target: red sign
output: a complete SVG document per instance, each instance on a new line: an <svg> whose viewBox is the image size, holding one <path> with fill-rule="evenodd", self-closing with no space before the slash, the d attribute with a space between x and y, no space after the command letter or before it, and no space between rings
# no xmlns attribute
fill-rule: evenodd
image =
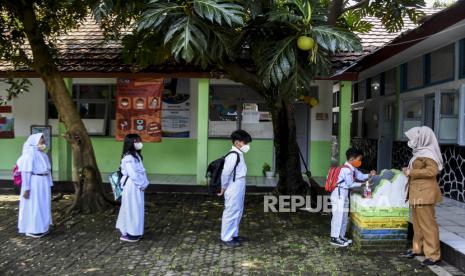
<svg viewBox="0 0 465 276"><path fill-rule="evenodd" d="M162 92L164 88L164 83L162 78L139 78L137 79L117 79L116 96L116 140L123 141L126 135L132 133L140 135L144 142L161 142L161 102Z"/></svg>
<svg viewBox="0 0 465 276"><path fill-rule="evenodd" d="M0 106L0 113L12 113L12 106Z"/></svg>

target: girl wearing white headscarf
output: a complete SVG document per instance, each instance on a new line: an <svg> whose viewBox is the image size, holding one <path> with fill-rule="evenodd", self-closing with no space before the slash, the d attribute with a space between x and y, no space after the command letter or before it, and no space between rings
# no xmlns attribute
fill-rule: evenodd
<svg viewBox="0 0 465 276"><path fill-rule="evenodd" d="M30 135L24 145L21 157L17 160L18 169L21 173L22 183L21 188L19 208L18 227L19 233L23 233L30 237L39 238L47 233L52 222L51 217L51 186L53 186L50 163L48 157L44 152L46 148L42 133Z"/></svg>
<svg viewBox="0 0 465 276"><path fill-rule="evenodd" d="M440 252L439 229L435 217L435 204L443 200L437 180L437 176L443 168L443 160L438 142L434 133L429 127L424 126L422 127L415 127L406 132L405 134L409 140L407 145L413 150L413 156L410 161L408 167L403 169L405 174L409 178L408 183L408 199L412 212L412 222L414 231L413 244L413 248L401 256L412 258L423 253L426 258L422 265L433 265L439 262L441 257Z"/></svg>

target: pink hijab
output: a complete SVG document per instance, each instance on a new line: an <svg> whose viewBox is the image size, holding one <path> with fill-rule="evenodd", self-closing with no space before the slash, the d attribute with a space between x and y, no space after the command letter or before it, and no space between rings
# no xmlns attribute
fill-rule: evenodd
<svg viewBox="0 0 465 276"><path fill-rule="evenodd" d="M413 151L413 156L409 163L409 168L412 169L413 162L418 158L422 157L429 158L433 160L437 163L439 170L443 170L443 160L439 145L437 141L436 135L432 129L426 126L416 127L409 129L405 134L409 140L408 145Z"/></svg>

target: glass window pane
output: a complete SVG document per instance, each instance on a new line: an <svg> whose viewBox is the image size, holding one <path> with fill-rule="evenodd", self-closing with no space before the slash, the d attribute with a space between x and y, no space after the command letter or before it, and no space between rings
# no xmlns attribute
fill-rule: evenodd
<svg viewBox="0 0 465 276"><path fill-rule="evenodd" d="M431 53L431 70L430 68L431 74L430 79L432 83L453 78L454 76L454 60L455 46L456 45L452 44L437 50Z"/></svg>
<svg viewBox="0 0 465 276"><path fill-rule="evenodd" d="M410 89L422 86L424 81L423 78L423 57L421 56L407 63L407 89Z"/></svg>
<svg viewBox="0 0 465 276"><path fill-rule="evenodd" d="M385 72L385 93L386 95L395 94L396 92L396 77L397 73L395 68Z"/></svg>
<svg viewBox="0 0 465 276"><path fill-rule="evenodd" d="M441 96L441 115L452 116L457 116L458 114L459 103L458 94L454 93L442 93Z"/></svg>
<svg viewBox="0 0 465 276"><path fill-rule="evenodd" d="M79 105L79 112L81 116L81 118L86 119L105 119L106 117L106 104L104 103L85 103L81 102Z"/></svg>
<svg viewBox="0 0 465 276"><path fill-rule="evenodd" d="M418 100L419 101L408 101L404 102L403 115L404 119L421 119L423 118L422 107L422 101Z"/></svg>
<svg viewBox="0 0 465 276"><path fill-rule="evenodd" d="M210 104L209 115L210 122L211 121L237 121L239 113L238 108L238 104L224 102L226 103L214 103Z"/></svg>
<svg viewBox="0 0 465 276"><path fill-rule="evenodd" d="M111 95L111 87L108 85L79 85L79 95L80 99L109 99L110 95Z"/></svg>
<svg viewBox="0 0 465 276"><path fill-rule="evenodd" d="M381 80L381 79L380 75L376 76L371 79L371 84L369 88L371 92L371 98L375 98L379 96L380 96Z"/></svg>
<svg viewBox="0 0 465 276"><path fill-rule="evenodd" d="M439 124L439 139L444 140L454 140L454 142L457 138L458 130L458 118L448 117L444 117L446 118L441 118Z"/></svg>

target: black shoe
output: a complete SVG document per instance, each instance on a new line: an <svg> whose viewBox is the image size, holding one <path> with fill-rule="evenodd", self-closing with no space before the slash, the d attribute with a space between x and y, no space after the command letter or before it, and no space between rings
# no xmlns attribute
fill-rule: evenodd
<svg viewBox="0 0 465 276"><path fill-rule="evenodd" d="M240 242L232 240L230 241L222 241L222 244L225 246L232 247L236 247L240 246Z"/></svg>
<svg viewBox="0 0 465 276"><path fill-rule="evenodd" d="M419 254L414 253L410 248L409 251L408 249L405 253L401 253L400 252L399 257L410 259L411 259L415 257L421 255Z"/></svg>
<svg viewBox="0 0 465 276"><path fill-rule="evenodd" d="M440 263L440 260L434 261L432 261L432 260L428 258L429 259L425 259L422 263L421 262L422 266L431 266L436 265Z"/></svg>
<svg viewBox="0 0 465 276"><path fill-rule="evenodd" d="M330 244L335 246L342 247L347 247L349 245L348 242L344 241L339 238L336 238L332 237L330 241Z"/></svg>
<svg viewBox="0 0 465 276"><path fill-rule="evenodd" d="M246 238L241 236L242 237L237 236L239 237L233 237L233 241L239 242L243 242L248 240Z"/></svg>

